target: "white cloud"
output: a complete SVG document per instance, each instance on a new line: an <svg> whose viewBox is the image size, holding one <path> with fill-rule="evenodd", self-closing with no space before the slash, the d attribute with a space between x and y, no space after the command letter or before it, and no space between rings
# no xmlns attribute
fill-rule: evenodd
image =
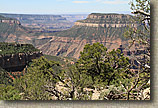
<svg viewBox="0 0 158 108"><path fill-rule="evenodd" d="M106 4L128 4L129 2L129 0L96 0L96 2L100 2Z"/></svg>
<svg viewBox="0 0 158 108"><path fill-rule="evenodd" d="M79 3L77 4L81 3L79 4L86 3L94 3L99 2L97 3L111 4L127 4L131 1L129 0L90 0L92 1L86 0L75 0L71 2L74 3ZM56 0L59 1L70 1L68 0Z"/></svg>
<svg viewBox="0 0 158 108"><path fill-rule="evenodd" d="M91 3L88 1L73 1L73 3Z"/></svg>

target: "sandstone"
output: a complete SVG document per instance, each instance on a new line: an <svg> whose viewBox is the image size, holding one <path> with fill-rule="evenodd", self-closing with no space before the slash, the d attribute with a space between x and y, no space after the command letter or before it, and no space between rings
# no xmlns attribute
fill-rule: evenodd
<svg viewBox="0 0 158 108"><path fill-rule="evenodd" d="M137 27L137 24L99 24L91 23L87 23L75 22L75 25L80 26L94 27L106 27L104 28L109 27L115 27L116 28L121 27L125 27L130 26Z"/></svg>
<svg viewBox="0 0 158 108"><path fill-rule="evenodd" d="M25 65L29 65L27 64L32 61L32 60L42 56L43 54L40 52L35 52L31 54L24 53L14 54L1 55L0 58L0 67L2 67L2 68L7 70L8 71L21 71L27 66Z"/></svg>
<svg viewBox="0 0 158 108"><path fill-rule="evenodd" d="M8 20L3 19L5 20L0 20L0 23L4 23L15 24L21 25L20 21L16 20L12 20L6 19Z"/></svg>

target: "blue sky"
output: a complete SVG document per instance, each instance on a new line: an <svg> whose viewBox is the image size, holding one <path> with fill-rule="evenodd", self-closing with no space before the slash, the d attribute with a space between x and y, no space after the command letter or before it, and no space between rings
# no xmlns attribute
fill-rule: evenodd
<svg viewBox="0 0 158 108"><path fill-rule="evenodd" d="M128 3L131 1L129 0L0 0L0 13L14 13L33 14L77 14L75 13L80 14L84 13L88 14L93 12L104 13L116 13L129 12L130 14L130 6Z"/></svg>

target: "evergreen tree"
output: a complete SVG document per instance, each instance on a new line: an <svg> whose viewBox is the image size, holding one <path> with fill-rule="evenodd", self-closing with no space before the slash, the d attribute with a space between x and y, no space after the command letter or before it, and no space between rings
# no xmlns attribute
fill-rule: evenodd
<svg viewBox="0 0 158 108"><path fill-rule="evenodd" d="M118 80L120 80L119 77L121 75L127 74L129 71L129 60L128 58L123 56L123 55L119 49L117 50L113 50L109 52L108 52L106 47L99 43L94 43L93 45L87 44L84 48L83 52L81 52L81 54L80 58L77 62L76 65L77 69L83 73L84 73L89 76L91 76L94 83L95 84L105 83L103 84L105 85L110 85L117 81ZM116 84L118 83L114 83Z"/></svg>
<svg viewBox="0 0 158 108"><path fill-rule="evenodd" d="M133 0L135 1L131 1L131 10L133 11L132 13L137 17L132 21L138 23L138 26L136 27L132 27L134 26L129 27L127 31L124 33L126 37L130 38L131 40L129 48L133 47L136 45L141 46L137 49L135 49L136 54L130 56L130 60L134 62L130 62L132 69L134 66L135 70L131 73L127 75L129 76L127 77L122 78L125 80L120 80L118 83L122 86L110 86L108 92L104 92L101 97L101 98L109 100L117 99L132 100L146 100L150 99L150 0ZM141 49L139 48L143 48L144 49Z"/></svg>
<svg viewBox="0 0 158 108"><path fill-rule="evenodd" d="M14 87L13 83L13 79L10 78L9 73L11 72L8 72L0 67L0 100L19 100L20 98L19 92L20 94L19 90Z"/></svg>
<svg viewBox="0 0 158 108"><path fill-rule="evenodd" d="M58 69L59 64L55 62L51 61L48 61L46 58L42 57L41 58L33 60L33 62L32 62L27 70L27 74L26 72L24 76L23 76L18 79L15 80L14 85L14 86L18 88L18 89L22 95L21 94L22 99L27 100L50 100L51 98L51 96L48 91L49 86L55 87L55 85L59 80L60 69Z"/></svg>

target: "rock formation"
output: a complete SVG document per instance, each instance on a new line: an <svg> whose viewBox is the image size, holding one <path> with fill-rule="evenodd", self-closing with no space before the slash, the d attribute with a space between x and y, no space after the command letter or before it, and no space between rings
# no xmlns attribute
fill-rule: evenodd
<svg viewBox="0 0 158 108"><path fill-rule="evenodd" d="M15 24L21 25L20 21L16 20L0 20L0 23L4 23Z"/></svg>
<svg viewBox="0 0 158 108"><path fill-rule="evenodd" d="M44 54L57 56L61 56L78 58L80 55L80 51L82 51L85 45L89 43L92 44L96 42L99 42L106 46L109 50L116 49L121 45L126 46L128 45L128 41L123 35L128 25L131 26L137 27L137 23L135 22L131 22L131 19L134 19L134 17L130 15L118 14L103 14L93 13L89 15L88 16L85 20L81 20L77 21L73 27L67 30L62 31L53 33L41 34L43 33L29 33L25 27L21 26L7 25L8 28L5 29L5 31L3 30L0 35L0 39L6 42L32 43L35 47L40 49ZM0 19L4 20L4 17Z"/></svg>
<svg viewBox="0 0 158 108"><path fill-rule="evenodd" d="M32 61L32 60L42 56L43 55L42 52L35 52L31 53L28 54L26 53L10 54L4 55L0 55L0 67L1 67L6 70L10 72L10 71L14 72L12 71L21 71L27 66L25 65L29 65L27 64Z"/></svg>
<svg viewBox="0 0 158 108"><path fill-rule="evenodd" d="M110 50L119 48L120 45L126 46L128 45L128 41L123 35L127 26L132 26L137 27L137 23L135 22L133 23L129 20L131 19L135 18L134 17L130 15L118 14L104 14L92 13L94 14L90 14L85 20L80 20L76 22L74 26L70 29L52 34L53 35L51 39L47 42L42 45L37 45L37 49L38 48L43 51L44 54L46 54L58 56L67 56L77 58L80 56L80 51L82 51L85 45L89 43L92 44L96 42L102 43L104 45ZM43 40L41 39L40 39L41 41Z"/></svg>
<svg viewBox="0 0 158 108"><path fill-rule="evenodd" d="M64 30L69 28L72 27L73 23L73 22L68 21L65 17L63 17L60 15L51 15L35 14L10 14L0 13L0 15L2 15L6 17L14 18L20 21L23 26L26 27L34 28L35 29L36 27L36 30L44 32L51 32L55 31Z"/></svg>
<svg viewBox="0 0 158 108"><path fill-rule="evenodd" d="M80 26L97 27L106 27L104 28L108 27L106 28L111 27L116 27L114 28L123 27L132 26L137 27L137 23L136 22L134 23L129 20L133 19L133 17L129 15L119 14L105 14L93 13L89 15L88 15L87 19L83 20L80 20L76 22L75 21L75 25Z"/></svg>
<svg viewBox="0 0 158 108"><path fill-rule="evenodd" d="M75 22L75 25L80 26L94 27L106 27L104 28L108 27L106 28L111 27L116 27L114 28L123 27L132 26L133 27L137 27L137 25L135 24L101 24L89 23Z"/></svg>

